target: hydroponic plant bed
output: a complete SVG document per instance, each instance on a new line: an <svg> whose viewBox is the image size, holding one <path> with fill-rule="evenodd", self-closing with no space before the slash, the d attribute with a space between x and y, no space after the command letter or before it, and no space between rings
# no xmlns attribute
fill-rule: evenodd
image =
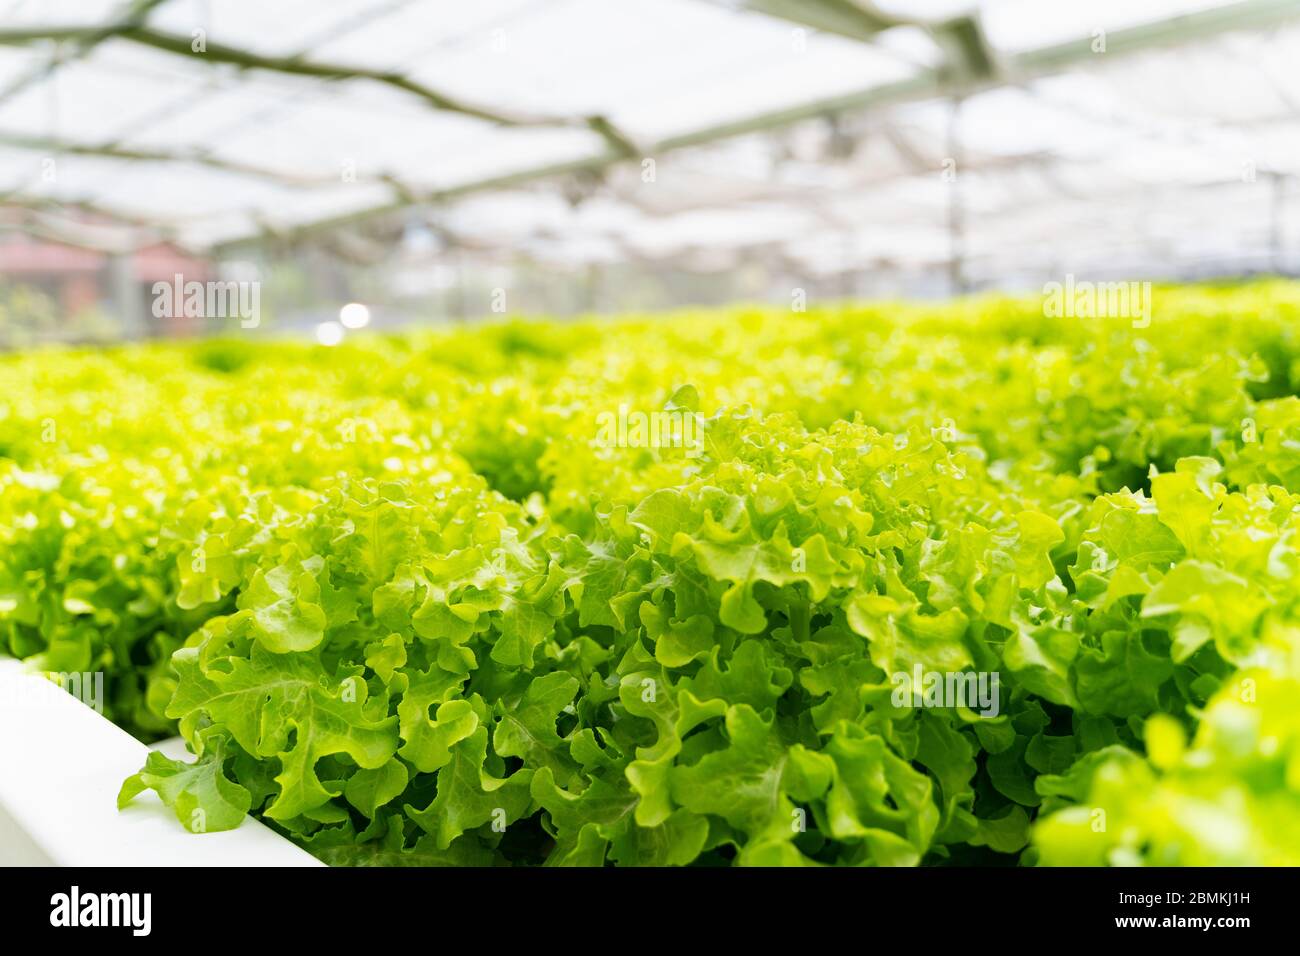
<svg viewBox="0 0 1300 956"><path fill-rule="evenodd" d="M185 827L232 828L250 811L328 863L343 864L1300 864L1300 636L1295 615L1300 517L1300 287L1265 282L1237 288L1156 288L1150 328L1119 319L1047 319L1040 300L711 311L609 321L525 322L352 340L334 349L257 340L33 353L0 359L0 649L53 672L105 672L108 717L144 741L180 732L199 756L193 765L153 754L119 799L155 788ZM949 678L935 693L899 693L903 675ZM954 701L967 675L987 696Z"/></svg>

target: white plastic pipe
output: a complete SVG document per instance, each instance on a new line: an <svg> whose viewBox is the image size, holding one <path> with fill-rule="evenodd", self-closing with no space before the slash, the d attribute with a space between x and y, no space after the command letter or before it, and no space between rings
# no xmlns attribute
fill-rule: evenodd
<svg viewBox="0 0 1300 956"><path fill-rule="evenodd" d="M119 866L322 866L314 857L256 820L248 817L237 830L199 834L189 833L151 791L138 796L125 810L118 811L115 799L124 779L142 767L149 749L85 704L13 659L0 659L0 865ZM177 747L163 747L172 756L178 756Z"/></svg>

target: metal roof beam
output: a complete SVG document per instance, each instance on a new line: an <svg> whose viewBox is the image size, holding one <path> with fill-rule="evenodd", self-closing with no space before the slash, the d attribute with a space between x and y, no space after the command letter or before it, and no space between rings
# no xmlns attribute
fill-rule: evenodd
<svg viewBox="0 0 1300 956"><path fill-rule="evenodd" d="M1096 56L1091 36L1008 56L1000 63L1001 77L972 75L971 70L926 70L904 80L703 128L640 146L602 121L586 119L539 120L545 125L581 126L603 135L608 148L591 156L466 183L450 189L399 197L391 203L285 230L283 238L297 238L402 209L413 203L436 204L470 194L518 186L558 176L598 172L635 154L659 156L672 151L781 127L828 114L888 107L935 98L970 94L995 87L1000 82L1023 82L1062 71ZM1105 57L1111 58L1154 48L1177 45L1241 29L1265 29L1300 15L1300 0L1246 0L1232 5L1196 12L1162 21L1107 32ZM217 57L247 68L281 70L328 80L357 76L376 80L410 92L441 108L458 109L494 122L536 122L536 118L510 117L448 99L395 73L361 70L295 58L264 57L209 43L207 54L192 54L189 37L174 37L134 25L118 26L114 34L193 57ZM0 44L26 43L38 39L86 37L112 28L96 27L0 30ZM256 235L224 243L221 247L238 246L257 239ZM791 6L810 10L809 4L788 0ZM817 0L818 9L831 8Z"/></svg>
<svg viewBox="0 0 1300 956"><path fill-rule="evenodd" d="M877 33L888 28L917 21L891 16L878 10L866 0L745 0L745 8L819 30L863 41L870 41Z"/></svg>
<svg viewBox="0 0 1300 956"><path fill-rule="evenodd" d="M336 175L312 177L295 175L256 165L222 159L206 153L127 148L111 143L93 144L79 143L58 138L36 136L0 131L0 146L60 155L84 156L136 162L185 163L243 176L268 180L291 187L327 186L339 182ZM372 181L392 183L392 176L381 176Z"/></svg>
<svg viewBox="0 0 1300 956"><path fill-rule="evenodd" d="M115 37L201 62L231 65L243 70L258 70L327 81L369 80L413 96L436 109L460 114L503 126L524 126L586 128L601 136L612 148L627 153L630 140L605 117L552 117L492 109L446 95L397 72L315 60L300 56L269 56L210 41L200 50L194 50L192 37L164 32L147 26L137 18L99 27L41 27L0 30L0 45L24 45L40 40L77 40L84 43ZM163 0L139 0L149 6Z"/></svg>
<svg viewBox="0 0 1300 956"><path fill-rule="evenodd" d="M964 15L945 21L930 21L896 16L880 11L868 0L745 0L744 8L794 23L868 43L873 43L880 32L897 26L916 26L928 31L945 55L949 74L952 79L978 79L990 76L995 72L995 59L976 16Z"/></svg>
<svg viewBox="0 0 1300 956"><path fill-rule="evenodd" d="M91 53L97 45L112 35L112 27L102 27L96 30L91 30L73 38L76 48L72 53L64 54L60 51L50 60L16 78L0 91L0 104L13 97L67 62L83 58ZM142 23L152 11L167 0L133 0L119 20L119 24Z"/></svg>
<svg viewBox="0 0 1300 956"><path fill-rule="evenodd" d="M1001 80L953 82L938 71L922 71L912 78L704 128L646 145L646 156L660 156L671 151L786 126L834 112L880 108L994 88ZM1265 29L1300 16L1300 0L1244 0L1231 6L1201 11L1162 21L1111 31L1107 36L1107 57L1121 56L1156 47L1187 43L1242 29ZM436 204L475 193L513 187L553 177L602 169L627 158L622 150L611 149L599 154L480 180L425 195L422 202ZM1079 62L1096 56L1091 36L1016 54L1003 59L1004 73L1019 82L1064 71ZM325 219L281 233L281 238L294 238L406 208L404 203ZM256 235L221 244L221 248L239 246L258 240Z"/></svg>

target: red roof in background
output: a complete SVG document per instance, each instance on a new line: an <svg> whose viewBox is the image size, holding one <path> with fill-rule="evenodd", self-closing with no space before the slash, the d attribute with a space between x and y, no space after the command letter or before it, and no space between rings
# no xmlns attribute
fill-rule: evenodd
<svg viewBox="0 0 1300 956"><path fill-rule="evenodd" d="M98 273L108 263L108 256L101 252L58 243L35 240L22 236L0 239L0 274L32 276ZM171 281L178 272L187 280L206 281L212 273L207 260L190 256L169 245L158 244L137 250L133 257L132 269L136 280L142 282Z"/></svg>
<svg viewBox="0 0 1300 956"><path fill-rule="evenodd" d="M0 273L34 275L92 273L100 271L107 261L107 257L102 253L86 249L54 243L32 241L23 237L0 240Z"/></svg>
<svg viewBox="0 0 1300 956"><path fill-rule="evenodd" d="M163 244L138 249L134 255L133 270L137 281L148 282L161 281L171 281L177 273L183 275L186 281L206 281L211 275L211 270L206 260L189 256L172 246Z"/></svg>

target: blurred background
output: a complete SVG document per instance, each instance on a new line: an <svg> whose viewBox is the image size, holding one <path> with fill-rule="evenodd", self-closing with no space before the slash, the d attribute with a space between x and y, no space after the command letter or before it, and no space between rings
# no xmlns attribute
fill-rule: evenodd
<svg viewBox="0 0 1300 956"><path fill-rule="evenodd" d="M361 328L466 321L489 315L642 311L743 300L789 304L855 297L929 298L989 290L1030 291L1069 275L1084 279L1188 280L1300 271L1300 0L653 0L274 0L0 0L0 347L226 334L311 336L328 345ZM208 297L187 309L186 283L256 291L257 321Z"/></svg>

